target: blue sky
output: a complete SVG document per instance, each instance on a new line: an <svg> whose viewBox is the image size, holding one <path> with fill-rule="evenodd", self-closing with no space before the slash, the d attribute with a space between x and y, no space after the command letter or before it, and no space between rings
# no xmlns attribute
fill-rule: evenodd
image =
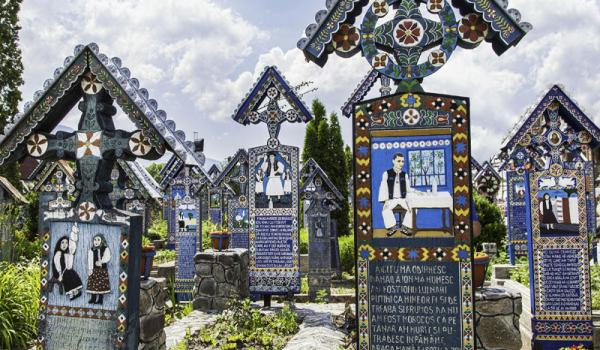
<svg viewBox="0 0 600 350"><path fill-rule="evenodd" d="M268 135L264 126L241 126L231 120L231 115L265 65L276 64L293 85L305 80L314 81L319 90L304 97L308 105L315 96L322 99L330 112L337 112L370 66L358 55L346 60L332 57L324 69L306 61L296 45L306 26L314 21L314 14L325 7L325 0L178 0L117 0L91 1L26 0L21 7L21 43L25 68L24 102L30 100L33 94L72 51L77 44L95 42L108 57L118 56L150 94L191 140L195 131L205 138L205 152L209 158L222 159L242 147L247 148L264 144ZM473 153L481 162L496 153L509 128L552 84L562 83L595 122L599 122L600 69L597 62L600 49L600 2L596 0L578 0L567 5L561 0L511 0L509 6L520 9L524 20L533 24L534 28L518 46L497 57L486 42L474 50L457 49L449 63L433 76L424 81L426 91L471 97ZM283 126L280 136L283 143L302 147L304 124ZM348 120L342 120L345 141L350 142L351 126ZM73 112L65 121L74 125L79 114ZM121 115L117 124L128 126Z"/></svg>

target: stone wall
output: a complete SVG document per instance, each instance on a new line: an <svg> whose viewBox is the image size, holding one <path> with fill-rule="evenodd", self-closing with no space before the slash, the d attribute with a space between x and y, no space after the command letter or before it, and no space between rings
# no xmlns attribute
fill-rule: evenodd
<svg viewBox="0 0 600 350"><path fill-rule="evenodd" d="M166 334L164 330L165 324L165 303L167 298L166 285L166 279L162 278L149 278L151 279L141 281L140 290L139 310L140 316L140 336L138 349L149 350L166 350Z"/></svg>
<svg viewBox="0 0 600 350"><path fill-rule="evenodd" d="M249 256L246 249L231 249L221 252L210 250L196 254L195 259L196 272L193 302L194 309L205 311L221 311L225 309L230 300L240 299L248 297L249 293L248 276Z"/></svg>
<svg viewBox="0 0 600 350"><path fill-rule="evenodd" d="M476 340L478 349L490 350L494 349L519 350L522 348L521 334L519 328L520 316L522 312L522 303L521 294L497 287L491 288L487 288L478 289L475 294Z"/></svg>

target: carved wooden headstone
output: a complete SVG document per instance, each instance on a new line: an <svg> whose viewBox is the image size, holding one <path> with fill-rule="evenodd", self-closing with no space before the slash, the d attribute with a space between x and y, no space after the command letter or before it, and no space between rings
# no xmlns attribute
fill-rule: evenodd
<svg viewBox="0 0 600 350"><path fill-rule="evenodd" d="M219 175L215 181L215 185L223 189L228 195L226 196L227 224L228 231L231 235L230 248L241 248L248 249L249 210L248 205L248 192L249 186L248 165L248 153L243 149L239 149Z"/></svg>
<svg viewBox="0 0 600 350"><path fill-rule="evenodd" d="M167 164L163 172L162 184L166 187L166 196L168 235L168 246L176 250L176 272L174 289L178 300L183 301L188 301L192 300L195 272L194 257L196 253L202 250L202 223L201 219L202 205L202 197L206 188L211 185L211 180L201 167L192 167L186 165L174 156ZM194 156L203 161L202 142L197 142Z"/></svg>
<svg viewBox="0 0 600 350"><path fill-rule="evenodd" d="M549 170L526 174L528 195L527 204L531 214L527 221L530 228L529 262L532 299L532 348L545 350L572 349L592 349L593 331L589 263L589 234L587 226L587 209L585 172L578 170L564 170L560 164L554 163Z"/></svg>
<svg viewBox="0 0 600 350"><path fill-rule="evenodd" d="M301 196L310 203L305 213L304 219L307 223L309 236L309 272L308 276L309 300L315 301L320 291L324 291L328 299L331 294L331 281L333 272L332 265L332 247L331 242L332 234L331 230L332 224L331 211L340 209L338 202L344 200L344 198L321 168L313 159L309 159L304 165L302 170L303 178L303 185L301 189Z"/></svg>
<svg viewBox="0 0 600 350"><path fill-rule="evenodd" d="M157 208L161 205L163 194L161 188L143 166L137 162L133 161L118 160L111 174L111 182L113 186L113 191L110 196L116 208L124 210L141 215L143 220L142 226L143 234L147 236L151 218L150 216L152 208Z"/></svg>
<svg viewBox="0 0 600 350"><path fill-rule="evenodd" d="M467 98L423 93L422 80L440 70L447 62L457 47L475 48L486 39L499 55L518 43L532 26L521 22L519 12L492 1L428 1L398 0L356 2L345 1L327 2L327 9L317 12L314 23L307 27L306 36L297 43L306 58L323 66L331 53L347 58L360 52L372 68L341 110L353 123L354 156L355 232L357 243L357 286L358 350L403 348L473 349L475 336L473 314L470 190L469 107ZM381 99L361 102L377 80L381 81ZM364 12L361 27L354 25L356 18ZM391 80L398 86L396 95L391 95Z"/></svg>
<svg viewBox="0 0 600 350"><path fill-rule="evenodd" d="M531 111L522 118L508 136L502 146L501 156L504 160L499 169L506 171L507 191L507 218L509 257L513 265L516 257L527 256L528 228L524 219L529 215L525 200L528 194L525 190L525 172L531 171L548 170L551 164L558 163L569 169L584 169L589 176L589 180L593 182L593 159L591 150L600 144L600 130L579 108L560 86L555 85L539 100ZM596 223L596 202L591 187L586 196L588 230L593 233Z"/></svg>
<svg viewBox="0 0 600 350"><path fill-rule="evenodd" d="M35 102L25 104L25 113L15 117L15 124L6 126L4 135L0 140L0 163L20 160L27 154L35 158L53 161L70 160L77 162L76 183L77 196L70 202L59 195L65 192L64 187L53 188L63 201L51 200L42 214L49 230L43 234L43 251L41 261L41 291L38 321L38 346L47 349L135 349L138 345L138 310L141 240L141 216L112 208L110 173L117 159L132 160L136 158L158 159L167 148L184 158L189 149L183 132L175 130L175 123L167 119L164 111L158 111L156 101L149 99L147 90L139 88L139 82L130 76L130 72L117 57L110 59L99 52L97 45L76 46L74 56L67 57L63 66L55 71L54 80L45 81L44 91L35 92ZM82 114L77 131L50 133L78 101ZM131 132L115 129L112 118L116 112L114 101L143 131L139 130Z"/></svg>
<svg viewBox="0 0 600 350"><path fill-rule="evenodd" d="M280 73L273 66L266 68L257 82L248 95L242 102L233 116L234 120L244 125L250 124L265 123L270 134L266 145L249 149L249 212L250 292L265 295L294 293L300 291L299 244L299 190L298 186L299 160L299 151L297 147L281 145L278 136L282 122L307 122L313 117ZM284 101L289 107L283 107Z"/></svg>

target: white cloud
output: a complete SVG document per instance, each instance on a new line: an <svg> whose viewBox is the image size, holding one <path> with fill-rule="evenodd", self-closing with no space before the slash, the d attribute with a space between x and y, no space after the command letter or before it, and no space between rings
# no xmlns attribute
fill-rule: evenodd
<svg viewBox="0 0 600 350"><path fill-rule="evenodd" d="M312 80L319 91L303 97L307 105L315 97L322 98L330 112L337 112L370 68L360 54L348 60L332 55L324 69L306 61L300 50L274 47L264 52L256 52L257 43L264 44L277 33L275 28L261 28L212 0L181 1L171 0L145 0L72 1L68 5L52 6L45 0L29 0L23 4L21 19L26 84L24 98L28 99L77 43L97 42L104 53L121 57L132 73L188 135L195 129L206 139L207 153L218 159L234 153L240 147L251 147L265 143L267 133L264 127L254 126L242 127L232 122L229 118L266 65L277 65L292 85ZM428 91L470 97L472 118L472 143L474 155L482 161L496 153L507 131L520 116L552 84L562 82L596 122L600 122L600 101L596 95L600 88L600 70L597 63L597 54L600 48L600 3L596 0L580 0L566 7L563 0L510 0L510 6L520 9L524 20L532 23L534 28L519 44L498 58L486 42L474 50L457 49L449 63L433 76L426 78L423 86ZM286 144L302 145L304 125L284 126L281 136ZM345 140L350 143L351 127L349 120L341 118ZM296 14L305 17L308 25L317 7L308 12ZM376 86L370 95L378 95Z"/></svg>

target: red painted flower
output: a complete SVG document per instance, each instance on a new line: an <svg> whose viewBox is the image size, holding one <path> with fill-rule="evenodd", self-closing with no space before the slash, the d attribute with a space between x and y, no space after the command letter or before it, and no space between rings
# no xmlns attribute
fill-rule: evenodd
<svg viewBox="0 0 600 350"><path fill-rule="evenodd" d="M355 48L358 44L360 37L356 28L347 24L343 24L337 32L332 36L334 47L337 51L347 52Z"/></svg>
<svg viewBox="0 0 600 350"><path fill-rule="evenodd" d="M423 33L421 25L417 22L412 20L405 20L400 22L396 28L396 38L401 45L412 46L416 45L421 39Z"/></svg>
<svg viewBox="0 0 600 350"><path fill-rule="evenodd" d="M373 67L376 68L384 68L386 65L388 56L385 54L380 54L374 57Z"/></svg>
<svg viewBox="0 0 600 350"><path fill-rule="evenodd" d="M476 43L480 42L484 39L487 34L488 30L488 24L478 15L473 13L467 15L461 19L459 27L459 32L462 39L467 42Z"/></svg>

